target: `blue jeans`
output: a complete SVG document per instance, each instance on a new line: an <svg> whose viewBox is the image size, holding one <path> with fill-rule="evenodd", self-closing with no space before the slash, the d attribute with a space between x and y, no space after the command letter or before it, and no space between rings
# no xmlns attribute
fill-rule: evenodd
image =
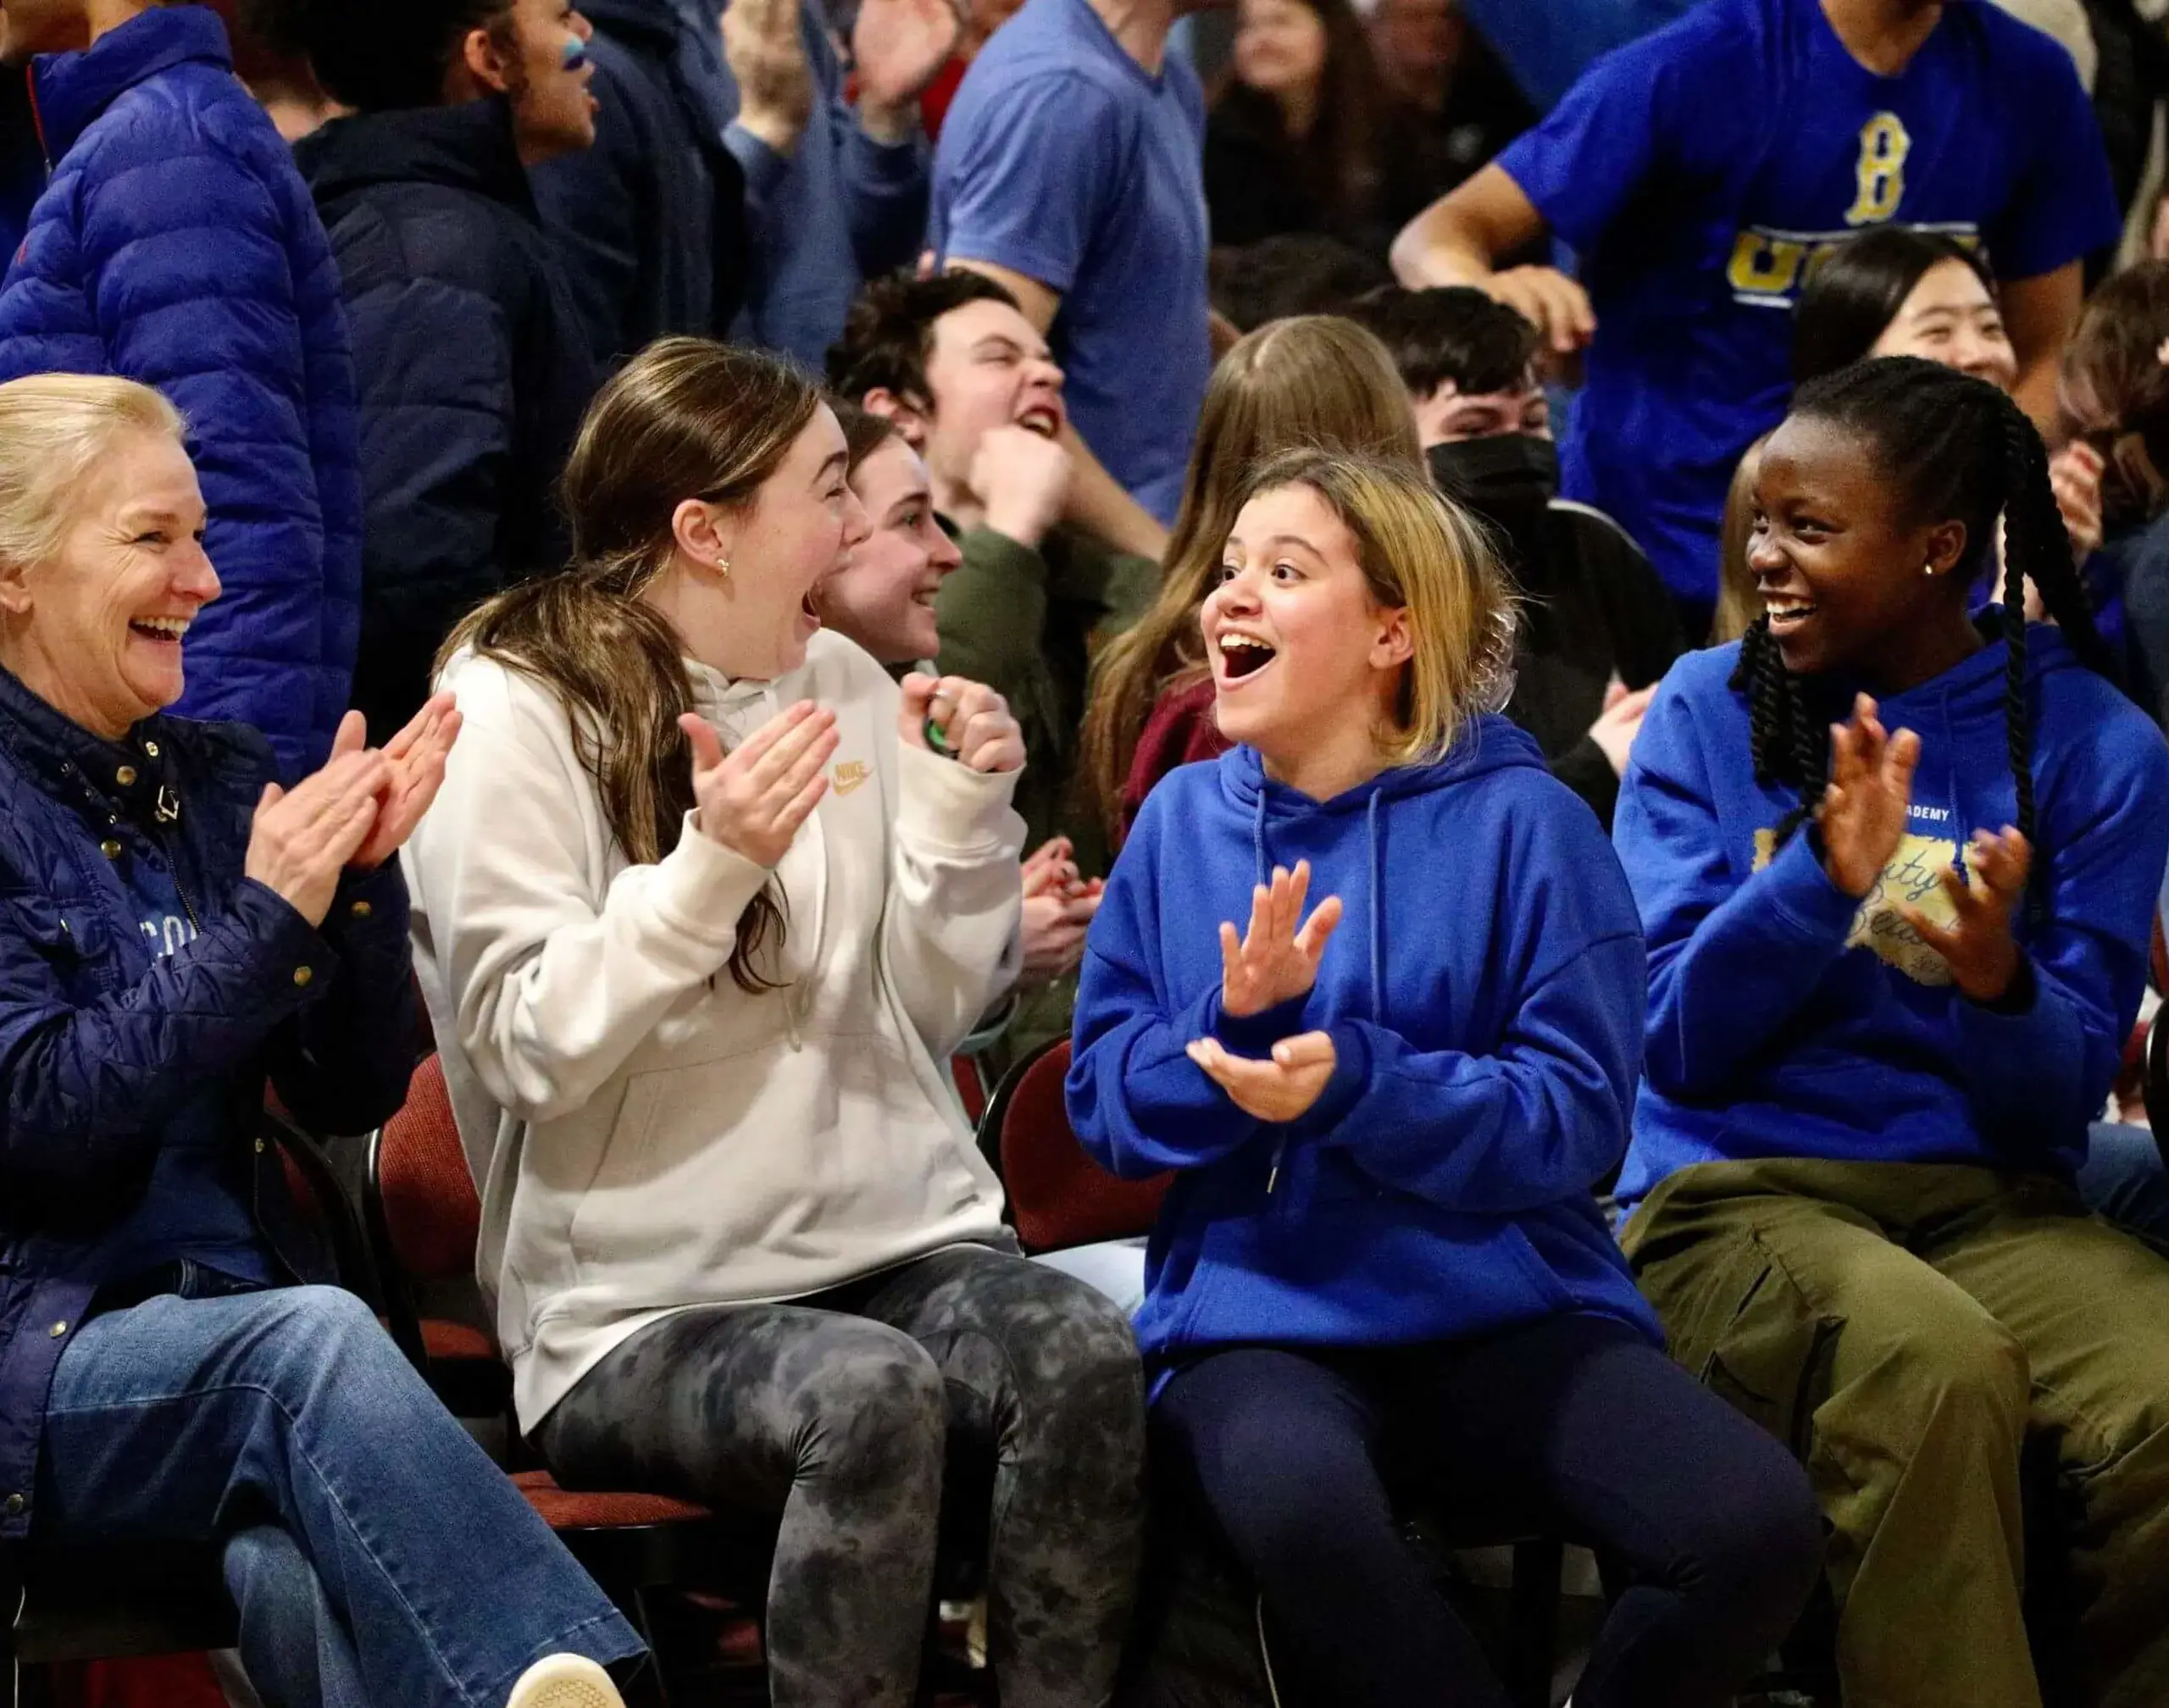
<svg viewBox="0 0 2169 1708"><path fill-rule="evenodd" d="M33 1545L80 1557L160 1545L216 1546L241 1618L241 1652L252 1682L272 1708L497 1708L526 1666L550 1652L579 1652L607 1665L640 1654L639 1639L506 1478L435 1400L357 1297L333 1288L301 1287L203 1299L165 1295L85 1322L57 1368L44 1424Z"/></svg>

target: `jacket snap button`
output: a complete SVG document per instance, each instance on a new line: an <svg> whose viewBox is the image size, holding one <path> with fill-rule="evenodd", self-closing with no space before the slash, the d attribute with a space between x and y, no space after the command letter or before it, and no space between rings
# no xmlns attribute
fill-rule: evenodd
<svg viewBox="0 0 2169 1708"><path fill-rule="evenodd" d="M265 1152L266 1147L266 1140L259 1135L253 1141L255 1153L260 1156Z"/></svg>
<svg viewBox="0 0 2169 1708"><path fill-rule="evenodd" d="M110 861L118 861L123 851L121 843L116 839L108 838L103 840L100 846L102 854Z"/></svg>
<svg viewBox="0 0 2169 1708"><path fill-rule="evenodd" d="M57 1339L65 1336L70 1325L64 1319L53 1323L50 1331L51 1338Z"/></svg>
<svg viewBox="0 0 2169 1708"><path fill-rule="evenodd" d="M123 765L116 771L116 782L119 786L125 787L131 785L136 782L137 776L136 769L130 766Z"/></svg>
<svg viewBox="0 0 2169 1708"><path fill-rule="evenodd" d="M148 757L154 758L159 757L159 749L158 744L152 740L146 740L144 744L144 751Z"/></svg>
<svg viewBox="0 0 2169 1708"><path fill-rule="evenodd" d="M296 968L292 975L293 983L298 987L308 985L313 977L313 970L310 967L305 965Z"/></svg>
<svg viewBox="0 0 2169 1708"><path fill-rule="evenodd" d="M19 1493L8 1494L4 1504L6 1514L10 1517L19 1516L25 1510L27 1503L24 1496Z"/></svg>
<svg viewBox="0 0 2169 1708"><path fill-rule="evenodd" d="M369 918L374 912L371 905L367 900L357 900L350 906L352 916L358 918Z"/></svg>

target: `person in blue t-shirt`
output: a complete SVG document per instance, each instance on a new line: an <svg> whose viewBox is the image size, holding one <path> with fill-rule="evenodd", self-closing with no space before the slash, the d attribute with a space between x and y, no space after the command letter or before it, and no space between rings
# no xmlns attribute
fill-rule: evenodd
<svg viewBox="0 0 2169 1708"><path fill-rule="evenodd" d="M2018 400L2039 422L2053 418L2055 365L2082 300L2080 257L2115 241L2122 226L2099 131L2068 54L2049 37L1978 0L1710 0L1673 25L1600 59L1543 124L1403 230L1394 255L1404 283L1479 285L1539 324L1559 353L1587 347L1586 382L1563 449L1564 491L1612 514L1634 535L1672 586L1693 631L1704 625L1717 589L1719 524L1727 484L1745 449L1781 417L1790 384L1791 308L1821 253L1862 229L1893 222L1945 231L1983 247L2001 284L2001 307L2019 363ZM1548 230L1579 255L1579 283L1545 267L1494 271L1494 262Z"/></svg>
<svg viewBox="0 0 2169 1708"><path fill-rule="evenodd" d="M1815 1582L1822 1546L1811 1490L1783 1450L1671 1363L1591 1194L1624 1145L1644 1018L1644 955L1631 898L1594 815L1548 772L1537 743L1488 707L1512 668L1513 625L1506 574L1478 524L1407 463L1298 449L1253 471L1199 621L1228 754L1170 773L1145 802L1088 934L1065 1096L1079 1139L1101 1166L1131 1179L1174 1171L1148 1248L1148 1295L1134 1323L1153 1382L1157 1462L1205 1505L1258 1589L1276 1676L1293 1702L1507 1708L1509 1699L1395 1522L1394 1496L1430 1500L1446 1520L1568 1527L1615 1560L1627 1580L1576 1688L1584 1708L1728 1705L1790 1626Z"/></svg>
<svg viewBox="0 0 2169 1708"><path fill-rule="evenodd" d="M1878 358L1808 384L1761 456L1749 560L1767 612L1739 642L1683 658L1651 705L1621 789L1614 836L1649 945L1650 1005L1644 1074L1617 1196L1631 1210L1620 1240L1678 1359L1793 1447L1823 1496L1845 1701L2040 1708L2022 1597L2053 1561L2072 1700L2148 1708L2169 1698L2169 1267L2157 1250L2088 1215L2072 1178L2115 1073L2145 980L2150 915L2169 849L2169 746L2108 679L2034 428L1993 385L1917 358ZM1970 589L1994 557L2004 518L2005 603L1976 620ZM2057 626L2025 622L2030 581Z"/></svg>
<svg viewBox="0 0 2169 1708"><path fill-rule="evenodd" d="M1111 0L1030 0L973 61L945 121L935 161L929 244L943 264L984 272L1009 288L1064 367L1079 485L1119 488L1135 505L1109 491L1092 530L1120 548L1158 557L1175 512L1214 354L1207 287L1208 223L1202 171L1204 104L1197 75L1183 55L1168 52L1168 28L1201 0L1159 0L1135 8Z"/></svg>

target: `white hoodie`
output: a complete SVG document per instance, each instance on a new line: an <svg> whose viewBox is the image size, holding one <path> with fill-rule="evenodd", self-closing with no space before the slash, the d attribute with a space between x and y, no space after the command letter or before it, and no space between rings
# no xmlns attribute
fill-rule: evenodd
<svg viewBox="0 0 2169 1708"><path fill-rule="evenodd" d="M483 1201L478 1272L513 1369L519 1421L529 1430L613 1346L658 1317L695 1305L798 1297L958 1242L1006 1244L1000 1186L974 1147L944 1079L946 1057L1017 970L1023 823L1009 807L1015 774L985 775L898 740L899 689L858 647L821 632L800 668L772 684L734 683L689 660L696 707L735 746L784 706L810 697L837 713L829 789L776 869L789 920L777 990L750 996L728 974L738 917L771 873L687 826L675 849L655 865L631 865L607 829L596 787L574 751L569 720L549 690L491 660L461 654L444 673L464 718L441 792L402 855L413 901L415 956L464 1149Z"/></svg>

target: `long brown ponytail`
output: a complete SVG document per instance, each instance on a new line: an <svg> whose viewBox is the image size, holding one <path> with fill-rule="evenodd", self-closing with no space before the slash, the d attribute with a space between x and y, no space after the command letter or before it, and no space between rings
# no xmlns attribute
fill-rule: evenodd
<svg viewBox="0 0 2169 1708"><path fill-rule="evenodd" d="M548 688L567 711L580 762L595 778L607 825L632 862L655 862L676 846L685 813L693 807L690 747L677 722L694 704L680 635L641 593L672 557L674 512L689 497L730 509L748 506L820 405L813 383L774 358L705 340L679 337L649 345L605 386L589 410L563 475L563 490L572 530L574 560L569 569L513 587L482 605L455 629L439 654L438 668L463 647L529 675ZM776 987L755 962L771 940L779 948L785 924L781 901L768 884L744 909L728 968L735 984L751 995Z"/></svg>

